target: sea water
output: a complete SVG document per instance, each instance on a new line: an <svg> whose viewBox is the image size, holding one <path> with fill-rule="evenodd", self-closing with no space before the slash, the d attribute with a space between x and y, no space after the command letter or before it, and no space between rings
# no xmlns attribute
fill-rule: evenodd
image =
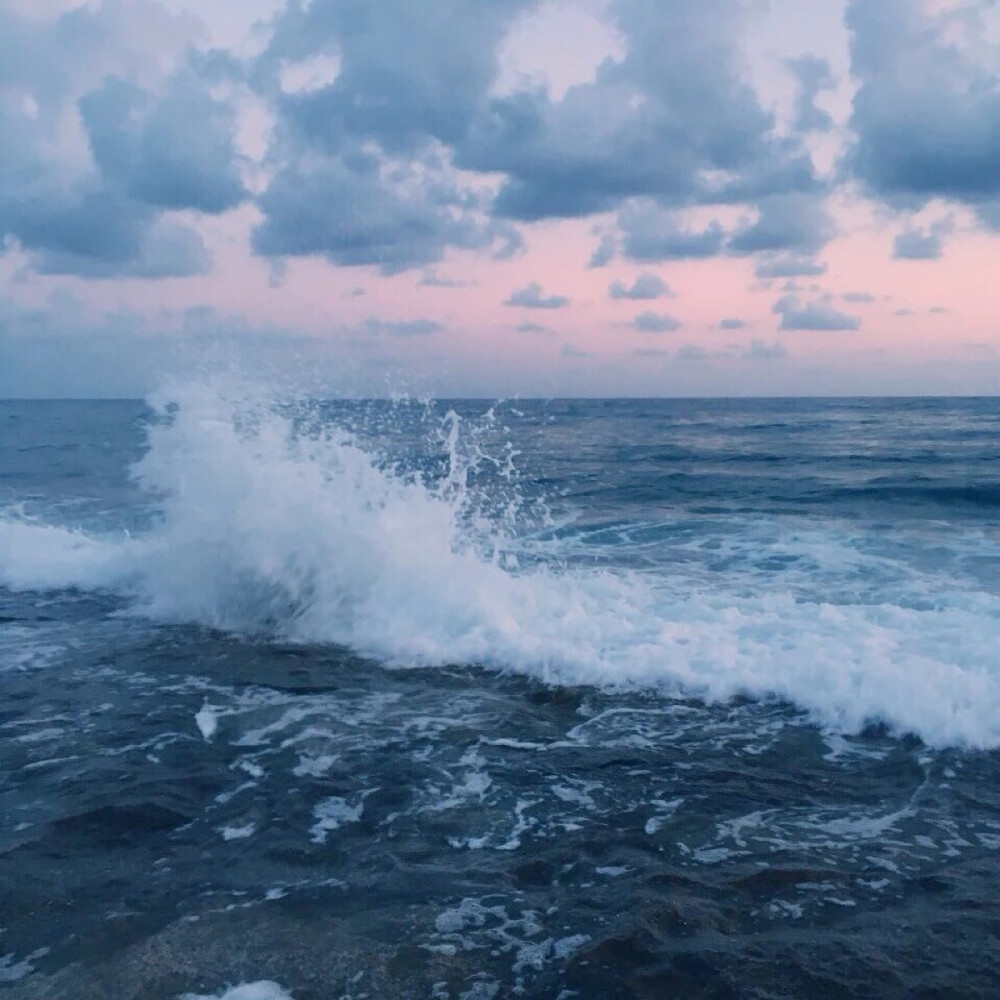
<svg viewBox="0 0 1000 1000"><path fill-rule="evenodd" d="M147 402L0 402L0 990L17 997L547 997L1000 996L995 901L1000 891L1000 403L996 400L616 400L363 402L273 399L261 387L222 381L168 387Z"/></svg>

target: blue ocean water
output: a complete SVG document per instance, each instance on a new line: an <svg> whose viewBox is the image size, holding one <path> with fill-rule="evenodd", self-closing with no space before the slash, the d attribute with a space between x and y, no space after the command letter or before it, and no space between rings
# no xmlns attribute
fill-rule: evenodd
<svg viewBox="0 0 1000 1000"><path fill-rule="evenodd" d="M177 386L147 402L0 402L0 986L13 998L218 996L242 982L264 997L860 997L1000 996L996 898L1000 895L1000 400L836 400L272 401L261 388L221 384Z"/></svg>

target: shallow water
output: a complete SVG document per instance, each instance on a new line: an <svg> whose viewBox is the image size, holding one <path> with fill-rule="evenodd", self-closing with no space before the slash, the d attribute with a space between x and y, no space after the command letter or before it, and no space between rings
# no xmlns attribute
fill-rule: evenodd
<svg viewBox="0 0 1000 1000"><path fill-rule="evenodd" d="M293 997L996 997L1000 824L1000 520L996 401L570 401L503 404L272 404L219 388L186 387L153 403L0 403L0 938L0 986L10 997L221 995L228 986L270 980Z"/></svg>

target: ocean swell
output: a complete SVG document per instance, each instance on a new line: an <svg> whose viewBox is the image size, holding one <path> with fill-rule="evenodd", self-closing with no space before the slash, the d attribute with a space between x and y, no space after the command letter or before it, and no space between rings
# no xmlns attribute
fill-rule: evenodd
<svg viewBox="0 0 1000 1000"><path fill-rule="evenodd" d="M740 694L789 700L827 726L854 732L875 719L936 744L1000 746L1000 600L986 592L955 590L924 606L896 600L888 590L877 599L825 603L789 589L749 589L740 580L692 578L681 568L590 568L526 550L515 532L480 513L485 507L468 487L469 463L462 457L459 420L451 415L442 438L448 473L433 481L397 471L335 424L307 432L282 409L202 386L188 386L154 400L159 416L149 429L149 450L133 472L160 512L152 529L140 535L86 533L9 513L0 518L0 584L14 590L105 589L129 599L136 612L158 620L196 623L248 635L342 645L395 666L473 665L526 673L553 684L656 688L668 693L721 701Z"/></svg>

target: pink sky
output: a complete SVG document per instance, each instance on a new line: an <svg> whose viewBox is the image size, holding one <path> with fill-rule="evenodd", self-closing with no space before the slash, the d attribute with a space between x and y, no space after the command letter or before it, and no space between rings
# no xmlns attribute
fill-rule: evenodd
<svg viewBox="0 0 1000 1000"><path fill-rule="evenodd" d="M854 178L837 176L839 160L852 141L850 117L854 89L842 3L805 4L776 0L747 4L737 64L764 109L775 114L778 134L790 128L796 86L784 60L806 54L827 60L837 85L818 94L815 105L833 117L833 129L805 137L819 177L829 184L823 202L837 233L809 257L826 268L819 276L761 280L754 273L762 257L719 254L706 259L635 261L621 253L604 267L587 266L603 232L616 233L617 209L568 219L515 222L524 250L504 260L480 250L445 247L441 260L385 276L375 265L339 266L320 256L255 257L250 237L263 212L251 201L216 215L183 210L172 215L196 227L213 257L210 271L190 277L102 278L43 273L31 249L10 238L0 264L5 330L14 347L0 389L9 394L61 389L58 375L26 371L34 362L22 329L27 312L49 316L47 335L69 335L85 367L87 342L101 336L109 315L128 314L140 357L144 338L178 338L186 309L211 310L211 320L281 339L308 338L310 355L340 388L364 393L389 389L484 395L662 394L994 393L1000 390L1000 292L994 275L1000 242L967 202L932 197L902 209L873 196ZM602 0L555 0L514 21L500 49L495 94L544 85L553 100L592 78L603 58L620 59L626 46ZM177 30L248 57L265 49L271 32L265 22L283 6L276 0L198 5L173 0L162 5L191 15ZM250 191L263 192L273 175L266 154L276 112L240 84L217 83L213 92L237 105L241 166ZM815 304L858 320L858 329L782 329L776 303L791 296L800 307ZM926 232L940 222L944 249L937 259L893 259L894 239L909 228ZM700 230L714 218L733 229L758 215L754 203L689 209L677 216ZM672 294L647 301L611 298L609 288L615 280L630 286L640 275L656 275ZM79 171L87 153L68 103L56 153ZM514 291L532 285L572 301L563 308L525 308L503 304ZM76 4L7 2L8 8L42 24ZM677 318L678 329L641 333L630 324L646 311ZM96 367L89 380L72 379L66 391L116 391ZM126 339L122 365L134 367L136 391L145 391L153 374L132 358ZM392 325L418 320L440 324L430 334L392 335ZM462 172L471 187L495 190L505 176ZM26 100L27 87L9 83L0 90L9 102ZM428 274L453 283L453 288L421 284ZM719 329L726 318L744 321L740 329ZM990 33L999 23L983 5ZM518 331L526 323L545 330ZM850 301L862 292L872 301Z"/></svg>

